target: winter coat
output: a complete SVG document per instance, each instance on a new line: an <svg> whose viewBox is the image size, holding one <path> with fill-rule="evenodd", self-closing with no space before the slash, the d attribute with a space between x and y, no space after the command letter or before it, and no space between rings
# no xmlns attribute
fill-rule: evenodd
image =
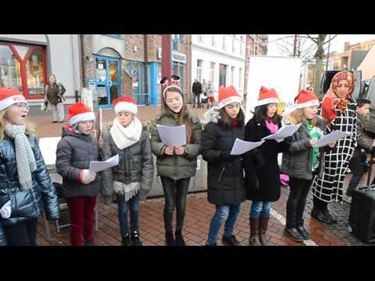
<svg viewBox="0 0 375 281"><path fill-rule="evenodd" d="M287 174L291 177L299 179L312 180L312 147L310 143L311 136L309 131L303 122L300 127L294 135L284 141L289 145L288 150L283 153L282 164L282 171Z"/></svg>
<svg viewBox="0 0 375 281"><path fill-rule="evenodd" d="M63 129L63 135L57 146L56 157L56 167L58 172L63 178L63 196L67 198L89 196L97 196L100 186L100 177L97 172L96 178L93 182L86 184L81 183L79 178L81 170L85 169L89 169L90 161L99 161L99 151L97 141L92 136L75 133L71 127L68 126Z"/></svg>
<svg viewBox="0 0 375 281"><path fill-rule="evenodd" d="M65 87L60 83L55 83L52 85L47 84L45 88L45 92L46 98L52 105L55 105L64 101L65 99L63 96L66 91Z"/></svg>
<svg viewBox="0 0 375 281"><path fill-rule="evenodd" d="M279 143L274 140L267 140L259 147L249 152L245 155L244 167L246 176L247 199L255 201L266 201L270 202L277 201L280 197L280 171L277 158L278 153L286 151L289 146L283 141ZM258 142L263 138L271 134L265 124L265 120L258 122L254 117L249 120L245 127L245 141ZM254 188L253 186L255 179L259 184L259 188ZM281 120L278 118L278 125L281 129Z"/></svg>
<svg viewBox="0 0 375 281"><path fill-rule="evenodd" d="M366 149L364 150L368 153L370 153L372 148L375 144L375 142L373 138L364 130L364 126L362 121L363 121L364 117L362 117L359 115L357 115L357 149Z"/></svg>
<svg viewBox="0 0 375 281"><path fill-rule="evenodd" d="M193 83L192 87L192 91L194 95L200 95L202 92L202 84L198 81L197 81Z"/></svg>
<svg viewBox="0 0 375 281"><path fill-rule="evenodd" d="M127 184L134 182L141 182L141 192L143 196L150 191L153 179L153 169L154 169L149 135L145 127L143 130L139 141L132 145L122 150L117 147L110 133L110 126L104 133L104 143L103 147L104 159L108 159L117 154L119 154L119 165L112 168L104 170L102 176L102 192L103 196L111 196L113 189L113 180Z"/></svg>
<svg viewBox="0 0 375 281"><path fill-rule="evenodd" d="M339 130L345 132L352 133L352 135L339 140L338 140L333 148L325 147L323 155L321 157L321 173L313 179L312 188L312 192L315 197L320 200L329 203L334 201L338 202L342 202L343 198L344 181L347 169L355 149L357 141L357 123L356 104L354 100L350 99L345 110L335 109L336 116L326 127L325 133L329 133L335 130Z"/></svg>
<svg viewBox="0 0 375 281"><path fill-rule="evenodd" d="M7 243L2 225L16 224L39 217L43 208L46 214L47 220L55 220L59 218L59 211L57 197L55 189L42 156L39 146L35 137L29 135L28 138L36 161L37 169L32 174L33 187L24 191L20 191L20 185L18 177L14 140L6 136L0 143L0 202L5 202L11 201L11 217L6 219L0 217L0 245L6 245Z"/></svg>
<svg viewBox="0 0 375 281"><path fill-rule="evenodd" d="M213 204L222 205L236 205L246 200L246 193L243 175L242 160L242 156L231 156L230 153L236 138L244 139L244 132L243 127L240 126L225 128L219 120L217 115L218 113L216 108L212 108L208 114L209 122L205 125L202 137L202 158L208 162L208 175L207 179L208 193L208 201Z"/></svg>
<svg viewBox="0 0 375 281"><path fill-rule="evenodd" d="M156 124L171 126L177 126L177 121L174 116L164 113L160 113L156 116L155 123L151 129L151 145L152 151L158 159L156 163L158 175L163 177L167 177L176 180L193 177L196 173L197 161L197 157L200 153L201 145L201 138L202 126L198 117L193 112L186 111L185 113L192 122L193 124L193 143L188 143L184 145L185 151L185 155L166 155L164 152L166 145L162 143L157 129Z"/></svg>

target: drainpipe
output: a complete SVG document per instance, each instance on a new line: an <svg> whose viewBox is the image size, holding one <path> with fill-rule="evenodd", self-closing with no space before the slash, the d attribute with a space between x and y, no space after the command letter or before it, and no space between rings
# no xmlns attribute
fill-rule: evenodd
<svg viewBox="0 0 375 281"><path fill-rule="evenodd" d="M145 34L143 35L144 43L144 90L145 104L146 106L149 105L150 101L150 96L151 94L149 89L148 80L148 41L147 43L148 38L147 34Z"/></svg>

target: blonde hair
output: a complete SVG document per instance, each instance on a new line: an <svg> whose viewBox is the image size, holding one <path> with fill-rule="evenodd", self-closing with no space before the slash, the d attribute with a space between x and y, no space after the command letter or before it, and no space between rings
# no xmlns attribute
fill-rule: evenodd
<svg viewBox="0 0 375 281"><path fill-rule="evenodd" d="M289 113L286 117L286 123L293 124L295 125L301 123L304 115L304 113L303 109L295 109L295 110Z"/></svg>
<svg viewBox="0 0 375 281"><path fill-rule="evenodd" d="M2 111L0 111L0 141L4 139L5 135L5 126L8 121L7 121L5 116L7 111L6 109ZM35 125L31 122L30 121L26 121L25 126L26 130L25 131L26 133L31 135L36 136L36 129Z"/></svg>

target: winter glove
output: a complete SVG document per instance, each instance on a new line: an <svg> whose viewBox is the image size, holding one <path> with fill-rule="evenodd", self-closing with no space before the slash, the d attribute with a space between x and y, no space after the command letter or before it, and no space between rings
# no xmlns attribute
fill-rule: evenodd
<svg viewBox="0 0 375 281"><path fill-rule="evenodd" d="M84 184L88 184L95 180L96 176L96 173L94 172L92 172L87 169L82 169L80 173L80 181Z"/></svg>
<svg viewBox="0 0 375 281"><path fill-rule="evenodd" d="M226 161L233 161L242 155L231 155L229 151L222 151L221 154L222 159Z"/></svg>

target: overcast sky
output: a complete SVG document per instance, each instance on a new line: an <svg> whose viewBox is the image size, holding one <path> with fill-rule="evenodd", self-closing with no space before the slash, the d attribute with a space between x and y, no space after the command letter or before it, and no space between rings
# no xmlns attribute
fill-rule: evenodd
<svg viewBox="0 0 375 281"><path fill-rule="evenodd" d="M330 52L334 51L341 52L343 51L344 42L350 42L350 44L360 43L361 42L373 39L375 39L375 34L350 34L346 35L342 34L343 35L338 35L336 38L331 41L330 50ZM289 36L292 34L278 34L276 35L269 35L268 54L269 55L281 55L279 48L274 40L290 35Z"/></svg>

